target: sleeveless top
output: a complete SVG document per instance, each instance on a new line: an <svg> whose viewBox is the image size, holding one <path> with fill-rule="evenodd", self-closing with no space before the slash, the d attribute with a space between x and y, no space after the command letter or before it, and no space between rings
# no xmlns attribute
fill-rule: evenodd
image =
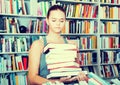
<svg viewBox="0 0 120 85"><path fill-rule="evenodd" d="M49 73L49 70L47 69L46 58L44 53L42 53L40 59L40 64L39 75L42 77L46 78ZM44 46L48 45L47 44L46 36L43 36ZM68 43L66 39L67 38L64 38L64 42L67 43Z"/></svg>

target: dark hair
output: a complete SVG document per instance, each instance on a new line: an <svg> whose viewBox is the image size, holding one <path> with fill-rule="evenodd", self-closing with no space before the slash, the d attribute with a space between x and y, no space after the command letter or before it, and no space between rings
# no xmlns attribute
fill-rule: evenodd
<svg viewBox="0 0 120 85"><path fill-rule="evenodd" d="M54 10L58 10L62 11L66 16L65 11L62 6L58 5L54 5L50 7L47 14L47 18L49 18L50 12Z"/></svg>

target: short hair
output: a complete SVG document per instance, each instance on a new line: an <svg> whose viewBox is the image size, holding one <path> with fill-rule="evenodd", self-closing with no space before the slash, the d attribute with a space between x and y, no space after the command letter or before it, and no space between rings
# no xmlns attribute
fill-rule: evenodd
<svg viewBox="0 0 120 85"><path fill-rule="evenodd" d="M59 5L54 5L50 7L47 14L47 18L49 18L50 14L50 12L54 10L58 10L62 11L65 15L66 17L66 15L65 11L63 7Z"/></svg>

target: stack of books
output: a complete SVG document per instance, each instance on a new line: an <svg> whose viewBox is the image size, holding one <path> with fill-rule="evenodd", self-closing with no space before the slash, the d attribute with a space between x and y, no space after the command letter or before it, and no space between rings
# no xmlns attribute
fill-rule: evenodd
<svg viewBox="0 0 120 85"><path fill-rule="evenodd" d="M44 47L44 53L46 54L46 58L47 68L49 69L50 73L51 74L47 75L47 78L58 78L68 76L74 76L78 75L78 74L81 70L80 66L79 68L79 63L76 62L77 56L77 49L76 45L70 44L57 44L49 43L48 45Z"/></svg>
<svg viewBox="0 0 120 85"><path fill-rule="evenodd" d="M88 79L79 81L78 83L74 83L70 84L72 83L65 84L58 81L55 81L55 83L49 82L43 83L42 85L120 85L120 83L118 79L112 79L111 82L112 84L109 84L111 83L103 79L97 75L92 72L88 72L86 75ZM115 84L113 84L113 83L114 83Z"/></svg>

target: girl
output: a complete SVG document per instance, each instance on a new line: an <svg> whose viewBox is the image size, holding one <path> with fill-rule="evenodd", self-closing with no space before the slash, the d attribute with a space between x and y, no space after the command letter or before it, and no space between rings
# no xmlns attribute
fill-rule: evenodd
<svg viewBox="0 0 120 85"><path fill-rule="evenodd" d="M35 84L39 85L41 84L49 81L54 82L56 81L56 79L52 80L52 79L50 80L46 79L46 77L49 73L49 70L48 72L45 60L45 54L43 54L43 50L44 46L48 43L69 43L78 45L75 42L68 40L61 36L60 35L61 32L65 25L66 19L65 11L64 10L61 6L57 5L53 5L53 7L52 5L48 11L48 13L46 19L47 24L49 28L47 35L39 40L37 40L33 42L29 51L29 55L28 72L28 76L30 83L30 84L34 85ZM61 82L71 82L77 80L82 80L86 79L86 75L84 73L80 72L80 74L78 76L74 77L70 78L72 77L64 77L59 79L58 81Z"/></svg>

